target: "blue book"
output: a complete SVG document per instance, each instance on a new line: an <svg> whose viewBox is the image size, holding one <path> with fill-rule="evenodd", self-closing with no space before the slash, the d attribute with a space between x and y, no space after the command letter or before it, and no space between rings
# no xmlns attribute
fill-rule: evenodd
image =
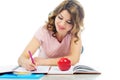
<svg viewBox="0 0 120 80"><path fill-rule="evenodd" d="M8 73L6 74L0 75L0 79L4 79L2 78L7 79L39 79L43 77L45 75L43 74L31 74L21 75L12 73Z"/></svg>

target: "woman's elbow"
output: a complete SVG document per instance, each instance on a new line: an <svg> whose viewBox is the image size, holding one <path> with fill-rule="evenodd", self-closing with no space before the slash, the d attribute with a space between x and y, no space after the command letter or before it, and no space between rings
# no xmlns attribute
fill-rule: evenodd
<svg viewBox="0 0 120 80"><path fill-rule="evenodd" d="M73 65L73 66L79 62L79 59L74 60L76 59L72 60L71 61L71 65Z"/></svg>

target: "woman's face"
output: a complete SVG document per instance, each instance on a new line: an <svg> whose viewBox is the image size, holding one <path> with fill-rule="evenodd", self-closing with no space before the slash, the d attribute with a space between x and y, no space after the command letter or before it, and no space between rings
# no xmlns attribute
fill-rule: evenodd
<svg viewBox="0 0 120 80"><path fill-rule="evenodd" d="M64 10L56 16L55 20L55 24L57 32L61 34L67 34L67 32L71 30L73 26L72 24L71 17L71 16L67 10Z"/></svg>

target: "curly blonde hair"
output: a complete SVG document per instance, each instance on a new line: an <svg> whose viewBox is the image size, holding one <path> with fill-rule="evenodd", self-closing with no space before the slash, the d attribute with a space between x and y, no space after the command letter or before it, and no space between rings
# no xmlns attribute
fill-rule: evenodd
<svg viewBox="0 0 120 80"><path fill-rule="evenodd" d="M71 34L77 38L75 42L79 40L78 33L80 30L82 31L84 25L83 22L84 16L84 12L83 8L80 3L76 0L65 0L57 6L53 11L53 12L50 13L48 18L47 27L47 28L49 31L53 31L53 35L54 37L56 33L57 33L55 25L55 19L56 17L61 11L66 10L70 13L73 27L71 31L70 32Z"/></svg>

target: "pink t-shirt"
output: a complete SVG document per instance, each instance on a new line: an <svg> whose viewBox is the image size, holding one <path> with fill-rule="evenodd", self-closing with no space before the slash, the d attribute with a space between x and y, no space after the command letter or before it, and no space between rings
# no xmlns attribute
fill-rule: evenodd
<svg viewBox="0 0 120 80"><path fill-rule="evenodd" d="M69 34L66 35L64 39L63 39L61 43L54 37L52 36L52 32L47 30L45 26L43 27L38 29L38 30L35 34L35 36L39 41L41 45L40 46L40 51L39 55L40 57L49 58L61 57L66 55L69 54L70 48L71 35Z"/></svg>

